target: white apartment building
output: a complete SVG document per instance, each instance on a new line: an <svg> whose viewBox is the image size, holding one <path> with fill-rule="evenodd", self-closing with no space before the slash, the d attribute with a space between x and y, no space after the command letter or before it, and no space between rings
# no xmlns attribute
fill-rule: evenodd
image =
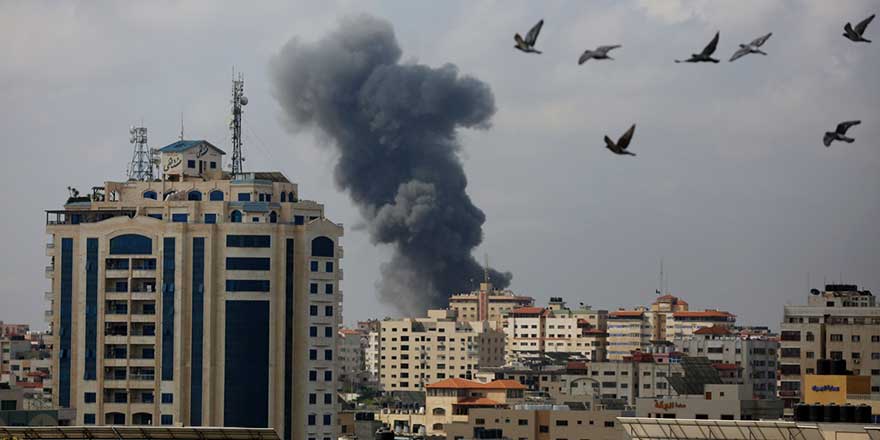
<svg viewBox="0 0 880 440"><path fill-rule="evenodd" d="M548 308L536 307L523 307L514 309L507 314L504 325L507 344L506 351L506 358L508 362L535 360L549 353L564 353L583 360L601 361L606 358L607 332L603 329L607 314L603 311L597 311L586 306L573 310L567 308L561 298L553 297Z"/></svg>

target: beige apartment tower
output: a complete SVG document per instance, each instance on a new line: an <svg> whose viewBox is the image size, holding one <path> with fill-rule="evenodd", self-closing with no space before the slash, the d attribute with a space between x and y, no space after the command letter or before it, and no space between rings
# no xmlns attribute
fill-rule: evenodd
<svg viewBox="0 0 880 440"><path fill-rule="evenodd" d="M224 152L206 141L181 140L160 149L162 178L106 183L82 197L74 193L61 210L47 211L48 255L53 263L45 271L52 284L54 404L77 409L77 425L118 424L273 427L283 439L335 439L338 383L336 365L338 330L341 320L341 226L325 218L322 204L301 199L297 185L278 172L251 172L233 176L222 170Z"/></svg>

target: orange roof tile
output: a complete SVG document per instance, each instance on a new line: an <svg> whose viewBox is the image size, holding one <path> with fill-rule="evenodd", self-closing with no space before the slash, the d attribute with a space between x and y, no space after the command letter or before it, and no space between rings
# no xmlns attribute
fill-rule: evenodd
<svg viewBox="0 0 880 440"><path fill-rule="evenodd" d="M713 326L707 327L702 327L693 332L696 335L728 335L732 334L730 330L725 327L721 326Z"/></svg>
<svg viewBox="0 0 880 440"><path fill-rule="evenodd" d="M545 309L541 307L521 307L512 310L511 313L514 314L539 314L544 313Z"/></svg>
<svg viewBox="0 0 880 440"><path fill-rule="evenodd" d="M482 388L493 389L520 389L524 390L528 388L516 380L504 379L502 380L494 380L490 382L485 384L481 384Z"/></svg>
<svg viewBox="0 0 880 440"><path fill-rule="evenodd" d="M449 389L472 388L480 388L484 384L477 382L465 379L457 378L448 378L435 383L426 385L426 388L433 389Z"/></svg>
<svg viewBox="0 0 880 440"><path fill-rule="evenodd" d="M491 399L483 397L469 397L454 402L454 405L479 406L494 406L501 405L501 403Z"/></svg>
<svg viewBox="0 0 880 440"><path fill-rule="evenodd" d="M639 317L643 316L644 312L640 311L631 311L622 310L618 311L609 312L609 317L613 318L616 317Z"/></svg>
<svg viewBox="0 0 880 440"><path fill-rule="evenodd" d="M714 310L707 310L705 311L690 311L674 312L672 317L690 317L695 318L704 317L708 318L712 317L716 318L725 317L733 317L735 316L727 312Z"/></svg>

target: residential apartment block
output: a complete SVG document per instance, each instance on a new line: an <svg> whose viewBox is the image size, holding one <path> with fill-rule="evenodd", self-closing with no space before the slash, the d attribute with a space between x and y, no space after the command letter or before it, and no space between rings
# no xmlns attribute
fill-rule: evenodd
<svg viewBox="0 0 880 440"><path fill-rule="evenodd" d="M691 336L678 337L673 340L676 349L686 355L707 357L717 369L722 371L722 378L727 383L745 385L745 390L751 390L753 399L765 399L776 398L776 389L777 353L780 345L777 337L760 335L746 336L734 333L729 327L712 327L698 328Z"/></svg>
<svg viewBox="0 0 880 440"><path fill-rule="evenodd" d="M457 321L453 310L429 310L427 318L408 318L382 321L379 336L380 359L379 364L379 381L384 391L423 391L426 384L449 378L471 378L479 368L504 364L504 334L490 325L489 321Z"/></svg>
<svg viewBox="0 0 880 440"><path fill-rule="evenodd" d="M493 329L502 329L505 315L516 308L533 306L535 300L531 297L517 295L509 290L495 290L488 280L479 284L479 290L466 293L456 294L449 298L449 309L455 311L457 319L461 321L488 321Z"/></svg>
<svg viewBox="0 0 880 440"><path fill-rule="evenodd" d="M634 351L648 351L652 345L662 343L671 344L674 339L690 336L698 329L711 326L730 327L735 326L735 316L728 312L715 310L691 311L687 302L671 295L662 295L649 308L639 307L632 310L621 310L610 312L608 316L608 359L621 359Z"/></svg>
<svg viewBox="0 0 880 440"><path fill-rule="evenodd" d="M338 434L336 394L338 387L337 351L342 299L340 263L342 226L325 219L323 205L301 198L297 185L278 172L252 172L233 175L223 170L223 151L204 140L179 140L159 150L161 178L106 183L82 197L74 192L61 209L47 211L48 255L52 260L45 273L51 281L53 344L54 404L77 409L76 425L113 424L273 427L283 439L335 439Z"/></svg>
<svg viewBox="0 0 880 440"><path fill-rule="evenodd" d="M787 413L803 396L802 375L817 374L817 359L843 359L854 376L871 376L871 393L880 393L880 310L872 293L866 290L860 292L856 285L826 285L824 291L813 289L808 296L806 305L785 305L780 334L780 349L779 353L780 375L779 397L784 400Z"/></svg>
<svg viewBox="0 0 880 440"><path fill-rule="evenodd" d="M545 355L550 353L565 354L584 360L603 361L606 357L607 334L604 328L607 312L594 310L587 306L572 310L566 307L561 298L553 297L548 308L536 307L523 307L514 309L507 313L503 328L506 336L507 346L506 358L508 362L525 362L541 360Z"/></svg>

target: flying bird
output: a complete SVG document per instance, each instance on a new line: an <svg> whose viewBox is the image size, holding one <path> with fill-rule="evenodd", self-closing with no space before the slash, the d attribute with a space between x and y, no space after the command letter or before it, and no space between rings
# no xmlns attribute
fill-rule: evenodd
<svg viewBox="0 0 880 440"><path fill-rule="evenodd" d="M580 57L577 64L581 65L590 59L595 59L599 60L604 59L608 59L613 60L613 57L608 56L608 52L614 49L622 47L621 45L610 45L606 46L600 46L594 50L586 50Z"/></svg>
<svg viewBox="0 0 880 440"><path fill-rule="evenodd" d="M607 148L614 153L618 155L630 155L635 156L635 154L627 150L628 147L632 139L636 125L634 123L619 139L616 144L606 135L604 139Z"/></svg>
<svg viewBox="0 0 880 440"><path fill-rule="evenodd" d="M715 52L719 40L720 32L716 32L715 36L710 42L703 50L700 54L692 54L691 57L685 60L675 60L676 63L685 62L693 63L700 62L709 62L718 63L720 60L712 58L711 55Z"/></svg>
<svg viewBox="0 0 880 440"><path fill-rule="evenodd" d="M865 39L863 35L867 27L876 15L872 14L871 16L862 21L856 25L855 30L848 21L844 27L845 32L843 35L848 39L855 42L862 42L871 43L871 40Z"/></svg>
<svg viewBox="0 0 880 440"><path fill-rule="evenodd" d="M834 132L826 132L823 138L823 142L826 147L830 147L833 141L842 141L848 143L854 142L854 138L846 137L845 135L848 129L853 126L861 124L861 120L856 120L852 121L848 121L838 124Z"/></svg>
<svg viewBox="0 0 880 440"><path fill-rule="evenodd" d="M748 44L740 44L738 49L729 60L731 62L739 58L748 54L756 53L764 55L768 55L766 53L759 49L772 35L772 32L757 38Z"/></svg>
<svg viewBox="0 0 880 440"><path fill-rule="evenodd" d="M541 54L541 52L535 49L534 46L543 25L543 18L533 27L529 31L524 39L517 32L514 37L516 43L514 47L517 49L527 53L534 53Z"/></svg>

